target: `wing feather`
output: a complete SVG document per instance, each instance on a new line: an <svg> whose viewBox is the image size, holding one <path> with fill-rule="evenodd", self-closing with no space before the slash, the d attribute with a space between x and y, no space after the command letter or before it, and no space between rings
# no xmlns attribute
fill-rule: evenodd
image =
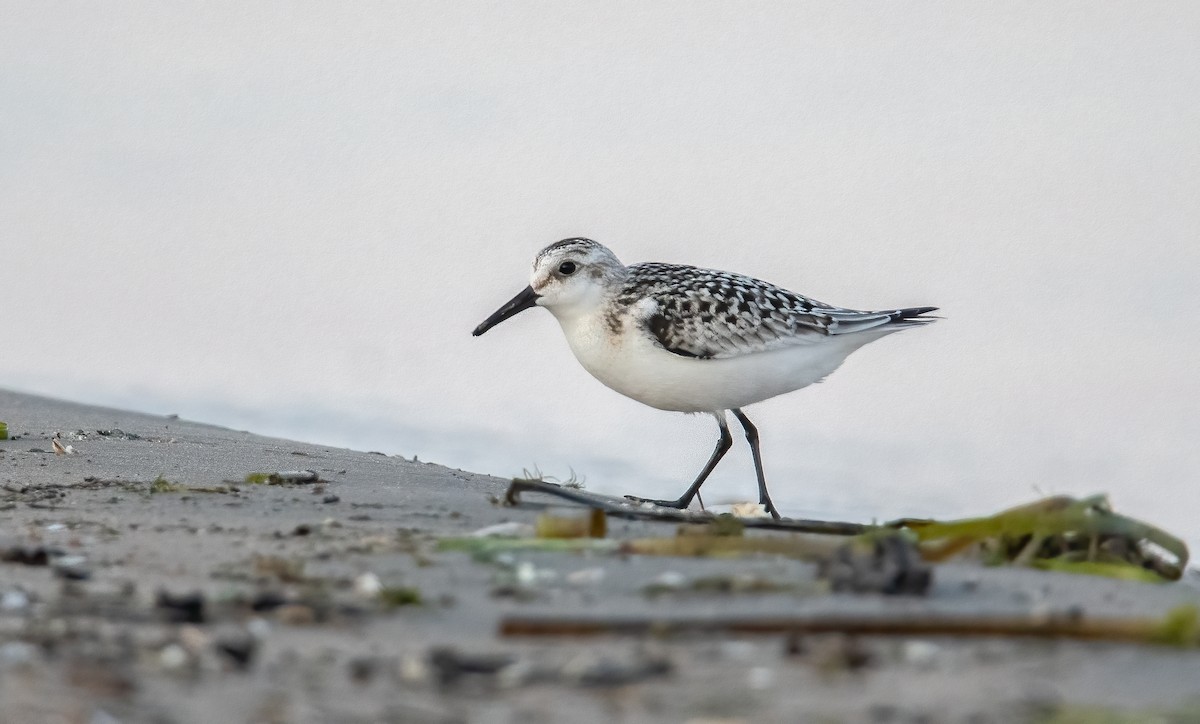
<svg viewBox="0 0 1200 724"><path fill-rule="evenodd" d="M929 307L886 311L862 311L832 306L803 296L772 284L741 275L681 265L646 263L629 266L630 274L617 298L618 306L635 310L635 321L664 349L678 355L706 359L726 358L783 348L817 343L829 335L852 334L890 325L911 326L932 320L917 317L934 309Z"/></svg>

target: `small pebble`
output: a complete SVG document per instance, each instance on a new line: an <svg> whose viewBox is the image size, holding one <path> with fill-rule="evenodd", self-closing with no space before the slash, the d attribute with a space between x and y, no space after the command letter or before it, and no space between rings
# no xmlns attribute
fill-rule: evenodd
<svg viewBox="0 0 1200 724"><path fill-rule="evenodd" d="M55 574L64 579L80 581L90 579L92 574L90 569L86 566L86 560L83 556L73 555L71 556L64 556L55 560L53 566Z"/></svg>
<svg viewBox="0 0 1200 724"><path fill-rule="evenodd" d="M356 577L354 581L354 590L357 595L363 598L372 599L376 597L382 589L382 584L377 575L371 572L367 572Z"/></svg>
<svg viewBox="0 0 1200 724"><path fill-rule="evenodd" d="M207 647L210 642L210 638L204 631L193 625L185 625L180 627L178 634L179 644L183 646L190 654L197 655Z"/></svg>
<svg viewBox="0 0 1200 724"><path fill-rule="evenodd" d="M310 625L316 622L316 615L311 607L300 604L287 604L276 609L275 614L278 621L286 625L297 626Z"/></svg>
<svg viewBox="0 0 1200 724"><path fill-rule="evenodd" d="M285 595L277 591L268 590L258 593L252 600L250 604L252 610L257 612L270 611L279 607L287 603L288 599Z"/></svg>
<svg viewBox="0 0 1200 724"><path fill-rule="evenodd" d="M215 648L233 663L236 669L247 669L251 665L258 646L258 640L248 632L229 634L219 637L215 643Z"/></svg>
<svg viewBox="0 0 1200 724"><path fill-rule="evenodd" d="M484 538L489 537L519 538L532 537L535 532L534 526L528 523L512 521L487 526L474 531L469 534L472 537Z"/></svg>
<svg viewBox="0 0 1200 724"><path fill-rule="evenodd" d="M0 610L11 611L19 611L25 608L29 605L29 598L27 594L22 591L16 590L5 592L0 598Z"/></svg>
<svg viewBox="0 0 1200 724"><path fill-rule="evenodd" d="M205 623L205 599L200 591L177 595L160 589L156 601L156 607L164 612L168 621L176 623Z"/></svg>
<svg viewBox="0 0 1200 724"><path fill-rule="evenodd" d="M260 617L255 617L246 622L246 631L260 641L265 639L270 635L272 627L270 622Z"/></svg>
<svg viewBox="0 0 1200 724"><path fill-rule="evenodd" d="M187 651L181 646L173 643L166 646L159 652L159 659L160 663L165 669L174 670L181 668L186 665L189 659Z"/></svg>
<svg viewBox="0 0 1200 724"><path fill-rule="evenodd" d="M379 663L374 657L364 656L351 659L348 663L349 675L352 681L358 684L366 684L370 682L379 667Z"/></svg>

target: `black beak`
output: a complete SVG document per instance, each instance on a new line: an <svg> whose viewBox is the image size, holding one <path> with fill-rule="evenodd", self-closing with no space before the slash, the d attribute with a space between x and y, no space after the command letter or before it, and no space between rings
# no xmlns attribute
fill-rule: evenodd
<svg viewBox="0 0 1200 724"><path fill-rule="evenodd" d="M539 295L535 293L531 286L527 287L485 320L474 329L472 335L478 337L494 326L519 313L536 305Z"/></svg>

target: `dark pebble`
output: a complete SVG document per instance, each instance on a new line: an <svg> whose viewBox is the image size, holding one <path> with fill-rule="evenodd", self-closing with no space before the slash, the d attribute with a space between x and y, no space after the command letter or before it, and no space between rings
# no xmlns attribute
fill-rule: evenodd
<svg viewBox="0 0 1200 724"><path fill-rule="evenodd" d="M281 593L277 591L263 591L256 595L251 602L250 606L252 610L258 612L271 611L289 602L287 598Z"/></svg>
<svg viewBox="0 0 1200 724"><path fill-rule="evenodd" d="M9 548L0 549L0 561L33 566L46 566L54 552L43 546L14 546Z"/></svg>
<svg viewBox="0 0 1200 724"><path fill-rule="evenodd" d="M176 623L205 623L205 599L203 594L198 591L177 595L161 589L157 594L156 607L163 611L168 621Z"/></svg>
<svg viewBox="0 0 1200 724"><path fill-rule="evenodd" d="M252 664L258 645L256 640L248 633L226 635L217 639L214 644L215 648L224 655L240 670L248 669Z"/></svg>
<svg viewBox="0 0 1200 724"><path fill-rule="evenodd" d="M439 685L447 687L457 684L462 677L469 674L484 675L494 675L515 661L515 657L504 654L467 654L448 647L439 647L429 651L427 659L429 664L435 671Z"/></svg>
<svg viewBox="0 0 1200 724"><path fill-rule="evenodd" d="M379 661L373 657L356 657L348 662L349 675L352 681L358 684L366 684L370 682L376 674L379 667Z"/></svg>

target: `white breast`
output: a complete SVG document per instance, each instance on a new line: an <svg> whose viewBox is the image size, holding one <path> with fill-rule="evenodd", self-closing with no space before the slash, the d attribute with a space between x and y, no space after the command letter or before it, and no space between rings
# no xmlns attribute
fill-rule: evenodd
<svg viewBox="0 0 1200 724"><path fill-rule="evenodd" d="M570 347L584 368L606 386L626 396L658 409L685 412L713 412L741 407L808 386L832 373L855 349L886 334L892 330L828 338L818 343L785 348L722 359L696 359L668 352L634 324L625 324L618 333L613 331L606 316L595 314L574 318L558 318Z"/></svg>

